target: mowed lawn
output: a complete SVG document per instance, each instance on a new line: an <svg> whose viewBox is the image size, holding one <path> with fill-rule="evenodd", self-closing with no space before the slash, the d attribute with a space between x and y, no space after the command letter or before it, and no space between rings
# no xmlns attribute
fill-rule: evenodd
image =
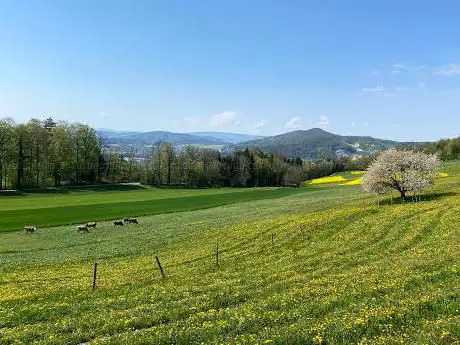
<svg viewBox="0 0 460 345"><path fill-rule="evenodd" d="M424 194L421 202L399 203L381 199L378 208L374 198L361 194L359 186L330 185L276 198L264 198L204 209L139 217L141 224L115 228L108 222L101 222L97 229L85 235L76 233L74 226L49 227L29 236L20 231L0 233L0 338L3 344L334 344L457 344L460 339L460 165L452 163L448 169L449 177L440 179L433 189ZM153 256L158 254L166 274L166 279L161 279ZM93 260L98 262L97 288L92 292ZM217 242L219 246L219 266L214 262Z"/></svg>
<svg viewBox="0 0 460 345"><path fill-rule="evenodd" d="M247 189L241 188L185 189L178 189L158 188L142 185L135 184L131 185L117 185L78 187L73 187L63 188L41 192L20 193L17 195L2 195L0 192L0 210L32 209L37 208L51 208L63 206L70 206L85 205L107 203L115 203L123 201L140 201L164 199L192 196L221 194L228 193L235 193L247 191Z"/></svg>
<svg viewBox="0 0 460 345"><path fill-rule="evenodd" d="M133 186L136 190L124 191L102 190L77 191L72 190L65 193L28 194L16 196L0 196L0 232L18 230L27 225L42 227L82 223L93 221L108 220L132 216L140 216L193 210L214 207L232 203L271 198L276 198L299 193L309 192L311 190L290 188L260 188L248 189L238 188L183 190L161 189Z"/></svg>

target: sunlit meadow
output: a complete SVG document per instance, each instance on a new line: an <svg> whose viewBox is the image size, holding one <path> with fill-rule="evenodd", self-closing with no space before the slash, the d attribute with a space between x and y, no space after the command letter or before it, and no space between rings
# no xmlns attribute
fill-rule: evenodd
<svg viewBox="0 0 460 345"><path fill-rule="evenodd" d="M0 338L2 344L387 344L456 344L460 338L460 166L452 163L444 168L448 176L438 180L434 188L424 194L421 202L391 203L386 198L377 205L373 197L361 194L360 185L348 186L331 185L311 192L234 204L209 209L141 217L140 224L114 228L110 222L103 222L88 234L77 234L74 226L44 228L31 235L17 232L0 233ZM98 261L97 288L92 291L93 261ZM167 277L162 280L153 256L158 255ZM219 249L218 266L215 255L217 244Z"/></svg>

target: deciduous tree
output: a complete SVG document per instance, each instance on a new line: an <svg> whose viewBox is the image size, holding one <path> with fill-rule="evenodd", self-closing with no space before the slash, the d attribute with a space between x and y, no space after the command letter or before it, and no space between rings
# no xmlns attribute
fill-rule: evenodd
<svg viewBox="0 0 460 345"><path fill-rule="evenodd" d="M408 192L419 192L425 189L434 183L435 179L439 174L439 160L437 156L433 154L429 155L422 152L416 152L408 150L402 150L390 149L379 154L375 161L370 165L367 172L362 179L362 186L365 191L371 192L377 194L383 194L392 190L397 190L400 194L402 199L406 199Z"/></svg>

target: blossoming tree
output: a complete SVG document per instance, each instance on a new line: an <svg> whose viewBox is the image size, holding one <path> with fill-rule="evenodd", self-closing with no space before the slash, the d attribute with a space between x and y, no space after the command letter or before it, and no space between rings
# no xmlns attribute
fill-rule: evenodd
<svg viewBox="0 0 460 345"><path fill-rule="evenodd" d="M439 158L435 155L429 155L422 152L417 152L406 150L401 150L391 149L382 152L369 167L367 172L362 179L362 184L363 190L369 192L377 194L383 194L396 189L400 194L402 199L406 199L407 192L419 192L425 189L434 183L435 178L439 175Z"/></svg>

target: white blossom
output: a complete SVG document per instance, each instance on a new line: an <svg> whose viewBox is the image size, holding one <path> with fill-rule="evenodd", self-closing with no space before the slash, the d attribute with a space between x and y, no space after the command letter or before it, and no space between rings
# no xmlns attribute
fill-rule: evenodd
<svg viewBox="0 0 460 345"><path fill-rule="evenodd" d="M439 158L435 155L429 155L422 152L415 152L407 150L401 150L391 149L381 153L373 163L369 167L367 172L362 179L362 184L363 190L369 192L377 194L383 194L393 190L400 192L402 198L406 198L407 192L418 192L425 189L434 183L435 179L439 174Z"/></svg>

